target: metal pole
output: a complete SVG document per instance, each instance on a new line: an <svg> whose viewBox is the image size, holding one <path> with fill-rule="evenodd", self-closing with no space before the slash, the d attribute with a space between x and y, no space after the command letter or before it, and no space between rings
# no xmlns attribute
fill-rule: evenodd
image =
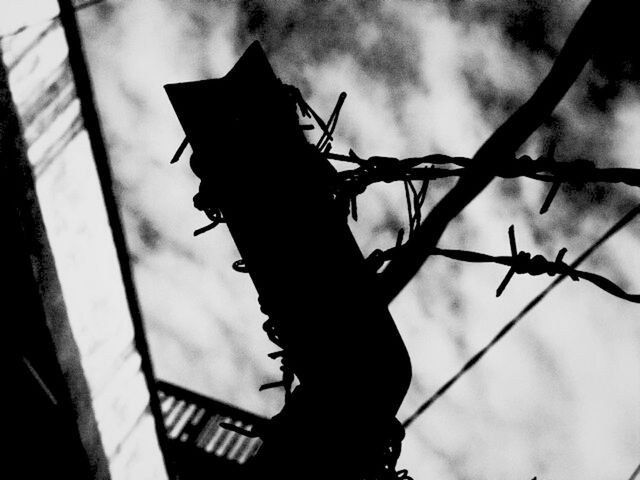
<svg viewBox="0 0 640 480"><path fill-rule="evenodd" d="M329 187L337 172L307 141L298 123L295 103L274 74L258 42L253 43L225 78L169 85L165 88L194 152L191 165L202 181L195 202L206 211L220 210L258 292L263 310L270 317L289 364L301 383L265 437L256 474L270 478L358 478L367 469L374 451L381 446L408 388L411 372L408 355L395 325L378 292L373 272L369 270L347 224L345 212L332 197Z"/></svg>

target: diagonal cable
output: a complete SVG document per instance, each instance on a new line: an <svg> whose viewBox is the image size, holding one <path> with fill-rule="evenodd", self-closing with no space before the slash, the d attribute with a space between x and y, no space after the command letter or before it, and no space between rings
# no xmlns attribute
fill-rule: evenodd
<svg viewBox="0 0 640 480"><path fill-rule="evenodd" d="M559 276L531 301L511 320L500 330L488 344L470 358L460 370L444 384L430 397L411 415L402 423L405 428L409 426L425 411L437 400L443 395L463 376L470 370L511 330L559 284L568 276L567 271ZM624 227L640 213L640 203L624 216L599 239L584 252L574 261L569 265L573 270L577 267L608 239Z"/></svg>

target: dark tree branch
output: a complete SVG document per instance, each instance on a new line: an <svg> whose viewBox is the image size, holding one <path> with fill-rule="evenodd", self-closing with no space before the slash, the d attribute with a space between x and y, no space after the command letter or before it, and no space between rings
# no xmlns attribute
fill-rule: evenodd
<svg viewBox="0 0 640 480"><path fill-rule="evenodd" d="M562 256L566 251L566 249L561 250L558 258L553 261L547 259L539 255L533 256L528 252L520 251L515 255L507 256L494 256L470 251L441 249L435 248L430 254L437 255L460 261L476 263L495 263L511 267L505 280L510 279L513 273L535 275L546 274L550 276L561 274L567 276L575 281L582 279L586 280L610 294L633 303L640 303L640 294L632 294L625 291L609 279L597 274L580 270L573 268L562 260ZM507 282L503 282L495 295L500 296Z"/></svg>
<svg viewBox="0 0 640 480"><path fill-rule="evenodd" d="M421 267L437 244L449 223L492 181L496 163L513 155L517 149L541 124L552 112L574 82L602 40L602 34L611 30L615 11L619 16L624 2L619 1L592 0L573 29L549 73L529 100L523 105L483 144L474 157L470 167L474 174L462 177L455 186L433 209L405 246L381 274L379 289L386 301L390 302L406 285Z"/></svg>

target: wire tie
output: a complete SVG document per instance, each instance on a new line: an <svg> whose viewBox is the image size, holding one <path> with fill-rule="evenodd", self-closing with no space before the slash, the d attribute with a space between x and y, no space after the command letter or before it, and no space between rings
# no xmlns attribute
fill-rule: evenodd
<svg viewBox="0 0 640 480"><path fill-rule="evenodd" d="M239 260L234 261L232 265L233 270L234 270L240 273L246 273L249 271L243 259L239 259Z"/></svg>
<svg viewBox="0 0 640 480"><path fill-rule="evenodd" d="M194 231L193 234L194 236L198 236L208 231L213 229L221 223L220 221L215 221L210 224L200 228Z"/></svg>
<svg viewBox="0 0 640 480"><path fill-rule="evenodd" d="M172 158L170 162L170 164L174 164L175 163L179 160L182 155L188 144L188 139L185 137L179 146L177 150Z"/></svg>
<svg viewBox="0 0 640 480"><path fill-rule="evenodd" d="M348 155L350 159L351 159L358 162L362 162L364 160L358 156L353 149L349 149Z"/></svg>
<svg viewBox="0 0 640 480"><path fill-rule="evenodd" d="M547 212L551 204L559 190L563 182L558 181L554 182L549 191L539 212L541 215Z"/></svg>
<svg viewBox="0 0 640 480"><path fill-rule="evenodd" d="M496 297L500 297L504 290L513 277L516 272L516 262L518 258L518 252L516 243L514 225L511 225L508 230L509 239L511 254L513 261L513 263L511 267L500 284L496 291Z"/></svg>
<svg viewBox="0 0 640 480"><path fill-rule="evenodd" d="M563 261L564 256L567 252L567 248L562 248L558 253L554 262L557 266L559 272L565 270L568 277L575 281L579 281L580 278L575 270L565 263Z"/></svg>
<svg viewBox="0 0 640 480"><path fill-rule="evenodd" d="M273 382L262 385L259 387L259 391L262 391L275 388L286 388L287 384L283 381L276 381L278 382Z"/></svg>

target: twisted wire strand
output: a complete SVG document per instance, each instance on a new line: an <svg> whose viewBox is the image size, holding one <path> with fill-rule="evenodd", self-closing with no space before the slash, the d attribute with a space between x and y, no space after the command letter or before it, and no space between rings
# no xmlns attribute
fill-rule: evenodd
<svg viewBox="0 0 640 480"><path fill-rule="evenodd" d="M574 281L585 280L614 296L635 303L640 303L640 294L628 293L612 281L600 275L572 268L562 260L567 252L566 248L561 249L553 261L547 259L541 255L532 255L528 252L518 250L516 243L514 225L508 229L511 256L494 256L487 254L465 250L445 249L434 247L429 254L447 257L454 260L472 263L492 263L504 265L510 268L495 292L497 297L501 295L515 274L527 274L533 276L545 274L552 276L564 274ZM420 212L426 193L428 182L425 182L419 193L415 188L411 180L404 180L405 196L409 219L409 239L420 224ZM375 249L367 259L367 263L374 272L378 272L386 262L391 260L404 245L402 243L404 232L402 228L398 233L397 241L395 246L386 250Z"/></svg>
<svg viewBox="0 0 640 480"><path fill-rule="evenodd" d="M640 303L640 294L634 294L628 293L609 279L597 274L579 270L564 262L563 258L567 251L566 247L561 249L553 261L547 259L541 255L532 256L529 252L518 251L515 245L514 229L512 225L509 229L509 234L511 246L511 256L496 256L470 251L434 248L432 254L446 257L455 260L474 263L494 263L511 267L495 293L499 297L514 274L527 274L533 276L545 274L550 276L563 275L575 281L582 279L586 280L610 294L619 298L635 303Z"/></svg>
<svg viewBox="0 0 640 480"><path fill-rule="evenodd" d="M473 173L471 159L464 157L452 157L441 154L435 154L401 159L393 157L373 156L366 159L359 158L351 149L348 155L325 152L326 159L356 164L358 167L338 173L340 178L354 194L362 193L369 185L380 182L390 183L400 181L405 182L415 180L428 181L447 178L459 178ZM527 155L494 162L490 169L490 175L504 179L527 178L552 184L540 210L541 215L546 212L563 184L580 185L588 183L618 183L640 188L640 169L622 167L610 168L598 168L593 161L584 159L560 162L551 156L542 156L534 159Z"/></svg>
<svg viewBox="0 0 640 480"><path fill-rule="evenodd" d="M402 423L406 429L435 402L441 397L463 376L468 372L510 331L559 284L568 276L568 272L563 272L541 292L534 298L512 319L493 337L491 341L469 359L458 372L445 383L412 414ZM568 266L572 269L575 269L606 241L630 222L640 213L640 203L626 214L593 244Z"/></svg>

